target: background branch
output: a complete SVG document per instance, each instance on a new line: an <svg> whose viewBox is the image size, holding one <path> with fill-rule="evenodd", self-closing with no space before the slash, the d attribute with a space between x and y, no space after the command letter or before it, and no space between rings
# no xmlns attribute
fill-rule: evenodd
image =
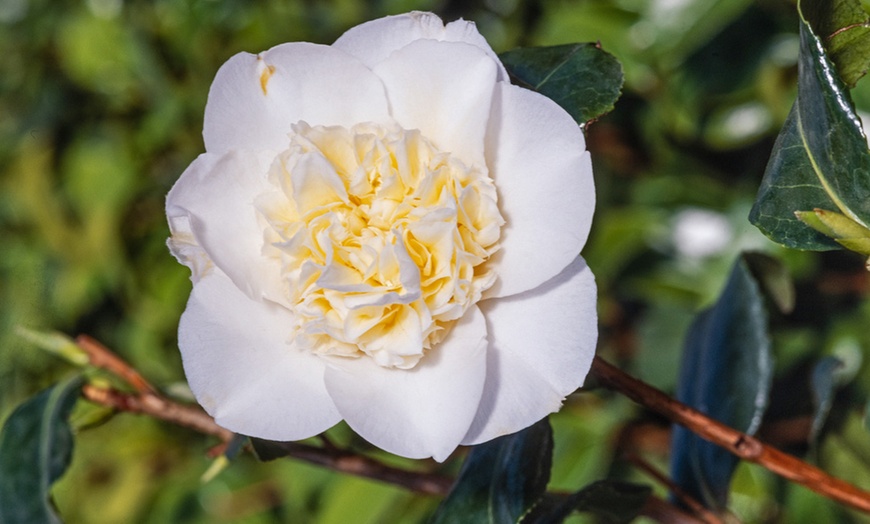
<svg viewBox="0 0 870 524"><path fill-rule="evenodd" d="M843 504L870 513L870 493L826 473L818 468L769 446L751 436L733 429L670 397L661 391L627 374L596 356L590 372L601 384L626 396L646 407L689 429L703 438L726 449L741 459L761 465L769 470Z"/></svg>
<svg viewBox="0 0 870 524"><path fill-rule="evenodd" d="M120 411L142 414L218 438L222 443L215 448L223 450L236 434L216 424L215 420L198 406L180 404L159 394L136 370L104 345L83 334L75 340L88 354L91 365L105 369L127 381L137 392L132 393L86 384L82 390L83 397L92 402ZM411 471L389 466L379 461L335 446L326 436L322 435L323 447L293 442L281 443L282 448L289 457L345 473L393 484L421 494L440 496L447 496L455 479L435 473ZM655 495L650 495L640 514L660 522L697 524L708 522L689 514Z"/></svg>

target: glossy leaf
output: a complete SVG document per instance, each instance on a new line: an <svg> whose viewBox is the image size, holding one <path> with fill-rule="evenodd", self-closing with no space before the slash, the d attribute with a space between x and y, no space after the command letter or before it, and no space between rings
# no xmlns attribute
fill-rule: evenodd
<svg viewBox="0 0 870 524"><path fill-rule="evenodd" d="M652 491L650 487L618 481L605 480L596 482L573 494L567 495L548 494L521 520L521 524L558 524L575 512L589 513L599 518L601 522L611 524L628 523L638 516Z"/></svg>
<svg viewBox="0 0 870 524"><path fill-rule="evenodd" d="M847 90L825 52L822 42L813 32L808 22L802 17L800 23L800 51L798 97L774 146L750 219L759 229L775 241L790 247L803 249L824 250L838 248L835 241L800 221L794 213L818 208L839 212L865 227L870 221L870 155L860 123Z"/></svg>
<svg viewBox="0 0 870 524"><path fill-rule="evenodd" d="M70 462L73 445L73 436L68 423L68 418L79 395L81 380L77 377L44 390L21 405L10 415L0 432L0 524L36 524L61 522L50 501L50 490L52 485L66 470Z"/></svg>
<svg viewBox="0 0 870 524"><path fill-rule="evenodd" d="M801 9L817 35L821 36L825 43L828 55L835 64L841 78L848 86L853 87L860 78L866 74L870 65L870 18L859 0L802 0Z"/></svg>
<svg viewBox="0 0 870 524"><path fill-rule="evenodd" d="M549 480L553 445L552 432L549 421L545 419L517 433L501 437L474 447L466 459L455 485L446 499L442 502L432 520L432 524L444 524L458 522L470 524L485 523L516 523L541 497Z"/></svg>
<svg viewBox="0 0 870 524"><path fill-rule="evenodd" d="M545 47L519 48L500 54L501 59L515 83L538 92L552 99L566 110L581 125L603 115L612 110L616 101L620 96L624 79L622 66L614 56L604 51L596 44L587 43Z"/></svg>
<svg viewBox="0 0 870 524"><path fill-rule="evenodd" d="M714 305L698 315L689 330L685 343L677 394L679 400L734 428L751 435L757 431L767 405L772 373L772 364L767 326L767 316L759 286L753 277L745 260L741 257L735 264L725 288ZM704 440L680 425L674 428L671 447L671 474L678 486L710 507L721 508L726 504L730 481L738 460L727 451Z"/></svg>

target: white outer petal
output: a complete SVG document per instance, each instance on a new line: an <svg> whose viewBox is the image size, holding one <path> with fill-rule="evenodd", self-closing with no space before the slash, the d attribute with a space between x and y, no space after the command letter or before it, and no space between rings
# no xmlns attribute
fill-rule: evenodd
<svg viewBox="0 0 870 524"><path fill-rule="evenodd" d="M487 355L487 382L474 423L462 442L466 445L474 445L528 427L550 413L558 411L565 397L582 385L595 353L597 338L596 288L594 277L582 258L578 258L558 276L536 289L506 298L482 301L479 306L486 317L490 343Z"/></svg>
<svg viewBox="0 0 870 524"><path fill-rule="evenodd" d="M203 134L206 150L211 153L220 153L233 149L286 149L291 125L303 120L312 125L338 125L349 127L356 123L369 121L388 122L389 116L383 86L369 68L355 58L336 48L302 42L280 44L258 55L239 53L228 60L219 70L209 92L205 113ZM269 66L275 68L270 74Z"/></svg>
<svg viewBox="0 0 870 524"><path fill-rule="evenodd" d="M501 249L488 261L488 267L494 268L499 278L485 297L501 297L532 289L558 274L577 257L585 243L590 229L595 203L595 195L591 161L582 132L572 118L553 101L537 93L501 82L496 90L487 138L487 164L498 191L499 207L506 222L501 231Z"/></svg>
<svg viewBox="0 0 870 524"><path fill-rule="evenodd" d="M473 306L454 327L446 339L428 353L415 368L408 370L382 368L370 358L346 359L331 357L325 375L326 386L344 419L361 436L376 446L395 454L411 458L433 457L443 462L462 440L473 420L483 389L486 372L486 328L483 315Z"/></svg>
<svg viewBox="0 0 870 524"><path fill-rule="evenodd" d="M392 54L389 58L375 66L374 71L382 80L386 88L392 114L396 122L406 129L418 129L441 150L452 154L468 165L484 166L484 143L497 76L497 64L480 49L470 44L429 40L417 40Z"/></svg>
<svg viewBox="0 0 870 524"><path fill-rule="evenodd" d="M372 67L389 57L391 53L419 39L428 39L452 42L464 42L480 48L499 64L499 80L508 80L508 74L485 39L478 31L475 23L460 19L449 23L445 26L442 20L433 13L415 11L410 13L386 17L364 23L349 29L332 45L356 57L368 66Z"/></svg>
<svg viewBox="0 0 870 524"><path fill-rule="evenodd" d="M220 426L242 434L271 440L286 441L307 438L323 432L341 419L323 384L324 362L315 356L299 350L287 342L292 316L288 310L274 304L253 301L236 288L228 278L216 272L201 279L194 287L179 326L179 345L188 382L198 401Z"/></svg>
<svg viewBox="0 0 870 524"><path fill-rule="evenodd" d="M223 270L241 290L254 299L265 297L278 302L284 301L280 283L280 264L261 255L264 240L262 229L253 204L255 197L273 188L266 179L273 153L244 151L240 150L221 155L207 153L199 156L185 171L167 195L166 212L170 223L184 223L178 218L187 217L192 235L218 268Z"/></svg>

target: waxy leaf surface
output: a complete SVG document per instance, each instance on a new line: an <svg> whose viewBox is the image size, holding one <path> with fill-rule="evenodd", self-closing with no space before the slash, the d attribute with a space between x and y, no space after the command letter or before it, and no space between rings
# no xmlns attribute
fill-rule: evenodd
<svg viewBox="0 0 870 524"><path fill-rule="evenodd" d="M50 490L52 485L66 470L69 464L73 447L73 436L67 420L79 395L81 379L75 378L46 389L19 406L6 421L0 433L0 524L37 524L62 522L50 502Z"/></svg>
<svg viewBox="0 0 870 524"><path fill-rule="evenodd" d="M805 18L801 17L798 96L776 142L750 216L752 223L773 240L789 247L816 250L835 249L839 247L835 241L801 222L794 214L798 211L811 211L816 208L840 212L864 226L870 223L870 155L860 123L847 90L821 42Z"/></svg>
<svg viewBox="0 0 870 524"><path fill-rule="evenodd" d="M552 458L553 441L551 428L547 418L517 433L501 437L473 447L466 459L455 485L434 516L431 524L443 524L459 522L470 524L516 523L541 497L549 480Z"/></svg>
<svg viewBox="0 0 870 524"><path fill-rule="evenodd" d="M613 109L615 102L619 98L624 80L622 66L614 56L604 51L594 43L584 43L548 47L518 48L501 54L500 58L516 84L536 91L552 99L570 114L579 125L599 117Z"/></svg>
<svg viewBox="0 0 870 524"><path fill-rule="evenodd" d="M744 259L740 258L735 264L726 286L715 305L699 314L691 326L685 343L677 394L678 400L727 425L751 435L758 429L768 400L772 374L772 365L767 327L767 317L761 292ZM681 426L675 426L671 445L671 476L678 486L710 507L725 508L730 482L738 459L725 450L703 439Z"/></svg>

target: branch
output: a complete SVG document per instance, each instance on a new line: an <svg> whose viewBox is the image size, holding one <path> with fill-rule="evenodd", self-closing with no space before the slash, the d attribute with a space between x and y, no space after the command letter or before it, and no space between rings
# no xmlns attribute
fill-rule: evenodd
<svg viewBox="0 0 870 524"><path fill-rule="evenodd" d="M866 512L870 512L870 493L832 476L814 466L762 443L758 439L733 429L670 397L661 391L627 374L596 356L590 372L605 386L621 393L638 403L689 429L706 440L718 445L744 460L758 464L783 477L838 502Z"/></svg>
<svg viewBox="0 0 870 524"><path fill-rule="evenodd" d="M91 337L82 334L75 341L88 355L91 365L104 369L122 378L135 388L136 393L127 393L114 389L85 384L81 392L88 401L120 411L143 414L220 439L221 443L213 449L224 450L235 434L217 424L214 419L198 406L179 404L161 395L132 367L108 348ZM293 442L282 443L282 447L289 457L325 467L341 472L393 484L421 494L440 496L447 496L455 479L434 473L409 471L389 466L371 458L336 447L325 435L321 435L324 446L320 447ZM678 524L696 524L704 522L661 499L651 494L640 513L656 521Z"/></svg>
<svg viewBox="0 0 870 524"><path fill-rule="evenodd" d="M116 375L124 380L139 392L145 394L156 394L156 389L135 369L117 355L102 344L88 335L79 335L76 339L76 343L81 349L87 353L89 361L92 366L106 370Z"/></svg>
<svg viewBox="0 0 870 524"><path fill-rule="evenodd" d="M683 490L651 464L639 456L630 452L625 455L626 460L666 487L689 509L703 522L707 524L723 524L723 520L714 513L709 510Z"/></svg>
<svg viewBox="0 0 870 524"><path fill-rule="evenodd" d="M322 448L304 444L290 442L281 444L290 457L342 472L398 485L422 494L445 496L453 483L453 478L430 473L409 471L392 467L370 458L336 448ZM217 425L213 418L196 406L181 405L155 394L134 394L88 384L83 387L83 396L91 402L126 412L143 414L218 438L225 443L233 438L234 433Z"/></svg>
<svg viewBox="0 0 870 524"><path fill-rule="evenodd" d="M114 389L97 387L91 384L85 384L82 390L83 396L91 402L122 411L143 414L194 430L200 433L217 437L223 442L228 442L233 438L234 433L217 425L212 417L196 406L181 405L156 394L134 394L122 392Z"/></svg>

